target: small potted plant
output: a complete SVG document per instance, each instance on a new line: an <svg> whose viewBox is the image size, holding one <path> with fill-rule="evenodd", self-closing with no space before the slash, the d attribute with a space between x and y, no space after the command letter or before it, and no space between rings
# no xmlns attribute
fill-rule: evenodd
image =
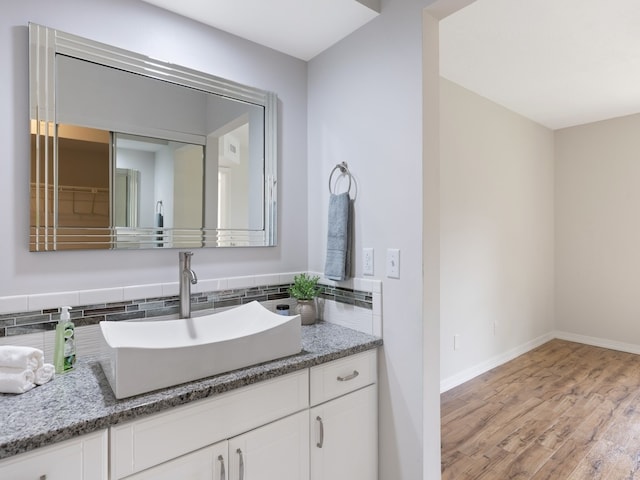
<svg viewBox="0 0 640 480"><path fill-rule="evenodd" d="M297 304L295 310L296 314L301 314L301 323L304 325L310 325L316 322L316 312L315 299L320 292L320 287L318 286L319 276L310 276L305 273L294 276L294 281L292 285L289 289L289 295L297 300Z"/></svg>

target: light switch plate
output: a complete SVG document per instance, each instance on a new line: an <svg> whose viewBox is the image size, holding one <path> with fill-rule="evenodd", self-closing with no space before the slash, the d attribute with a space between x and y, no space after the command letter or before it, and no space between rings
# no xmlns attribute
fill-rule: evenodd
<svg viewBox="0 0 640 480"><path fill-rule="evenodd" d="M374 248L363 248L363 275L374 275Z"/></svg>
<svg viewBox="0 0 640 480"><path fill-rule="evenodd" d="M400 278L400 249L387 249L386 274L388 278Z"/></svg>

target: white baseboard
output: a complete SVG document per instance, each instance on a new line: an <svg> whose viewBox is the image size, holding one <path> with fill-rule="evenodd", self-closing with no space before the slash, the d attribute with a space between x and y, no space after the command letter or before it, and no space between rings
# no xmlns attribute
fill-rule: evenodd
<svg viewBox="0 0 640 480"><path fill-rule="evenodd" d="M558 339L599 347L640 355L640 345L627 343L606 339L559 331L554 331L539 337L518 347L496 356L480 364L465 370L441 381L440 386L440 393L445 392L490 370L503 364L553 339Z"/></svg>
<svg viewBox="0 0 640 480"><path fill-rule="evenodd" d="M554 337L560 339L588 345L610 349L625 352L627 353L640 354L640 345L634 344L630 344L607 339L582 335L567 332L558 331L554 332Z"/></svg>
<svg viewBox="0 0 640 480"><path fill-rule="evenodd" d="M489 359L481 363L456 374L448 378L441 380L440 385L440 393L445 392L480 375L513 359L555 338L554 332L550 332L524 344Z"/></svg>

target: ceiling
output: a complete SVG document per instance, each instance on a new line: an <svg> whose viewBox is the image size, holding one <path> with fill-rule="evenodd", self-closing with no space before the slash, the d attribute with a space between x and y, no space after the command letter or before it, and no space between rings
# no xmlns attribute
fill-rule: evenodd
<svg viewBox="0 0 640 480"><path fill-rule="evenodd" d="M478 0L440 22L440 70L443 77L552 129L556 129L640 112L640 0Z"/></svg>
<svg viewBox="0 0 640 480"><path fill-rule="evenodd" d="M178 0L142 0L165 9L303 60L309 60L371 20L380 13L380 0Z"/></svg>

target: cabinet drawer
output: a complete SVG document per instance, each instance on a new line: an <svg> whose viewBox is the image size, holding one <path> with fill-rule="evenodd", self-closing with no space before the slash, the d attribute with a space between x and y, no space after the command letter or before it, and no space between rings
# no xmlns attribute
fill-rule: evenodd
<svg viewBox="0 0 640 480"><path fill-rule="evenodd" d="M8 459L0 461L0 479L23 480L30 480L42 478L49 480L107 480L107 431L104 430L49 446L41 448L32 452L24 453Z"/></svg>
<svg viewBox="0 0 640 480"><path fill-rule="evenodd" d="M376 356L376 349L368 351L314 367L310 368L310 405L316 405L358 389L376 382L377 375Z"/></svg>
<svg viewBox="0 0 640 480"><path fill-rule="evenodd" d="M127 480L174 480L178 479L201 480L227 480L228 460L228 442L224 441L212 446L191 453L136 474L127 478Z"/></svg>
<svg viewBox="0 0 640 480"><path fill-rule="evenodd" d="M302 370L294 373L231 391L209 399L205 399L142 419L125 424L111 427L111 471L114 479L127 476L255 428L304 409L308 408L308 370Z"/></svg>

